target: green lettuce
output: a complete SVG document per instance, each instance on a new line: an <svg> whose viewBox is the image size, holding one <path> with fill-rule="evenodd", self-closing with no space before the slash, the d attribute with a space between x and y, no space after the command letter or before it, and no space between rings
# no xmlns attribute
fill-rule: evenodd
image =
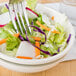
<svg viewBox="0 0 76 76"><path fill-rule="evenodd" d="M40 46L40 48L46 51L49 51L52 56L54 54L59 52L57 51L58 49L58 47L50 40L48 40L45 44Z"/></svg>
<svg viewBox="0 0 76 76"><path fill-rule="evenodd" d="M36 24L36 21L38 21L42 24L45 24L42 19L42 14L41 16L40 13L38 17L33 19L33 22L35 26L40 27L40 26ZM41 27L41 29L42 29L42 28Z"/></svg>
<svg viewBox="0 0 76 76"><path fill-rule="evenodd" d="M15 57L17 52L17 48L16 48L11 51L4 50L1 52L9 56L14 57Z"/></svg>
<svg viewBox="0 0 76 76"><path fill-rule="evenodd" d="M22 0L9 0L9 3L12 4L24 1Z"/></svg>
<svg viewBox="0 0 76 76"><path fill-rule="evenodd" d="M2 28L0 28L0 39L4 39L8 37L9 37L10 33L9 35L9 32Z"/></svg>
<svg viewBox="0 0 76 76"><path fill-rule="evenodd" d="M54 41L55 37L55 33L51 33L48 39L49 40Z"/></svg>
<svg viewBox="0 0 76 76"><path fill-rule="evenodd" d="M33 10L35 9L37 2L37 0L27 0L27 7L28 7Z"/></svg>
<svg viewBox="0 0 76 76"><path fill-rule="evenodd" d="M8 29L0 28L0 39L7 39L6 44L6 50L13 50L13 49L18 47L20 43L20 42L19 38L17 38L13 36L14 32L13 33L12 29ZM13 34L10 33L11 31L12 33Z"/></svg>
<svg viewBox="0 0 76 76"><path fill-rule="evenodd" d="M15 30L13 24L11 20L6 26L3 27L6 28L7 28Z"/></svg>
<svg viewBox="0 0 76 76"><path fill-rule="evenodd" d="M57 44L61 44L64 40L66 37L65 36L65 32L58 34L55 35L54 42Z"/></svg>
<svg viewBox="0 0 76 76"><path fill-rule="evenodd" d="M8 12L8 9L4 6L1 10L2 13L4 13Z"/></svg>
<svg viewBox="0 0 76 76"><path fill-rule="evenodd" d="M66 38L66 32L64 32L64 27L62 26L58 23L54 24L56 25L56 29L61 33L59 34L55 34L54 38L55 36L54 41L56 44L61 44L63 41L64 43L64 41Z"/></svg>
<svg viewBox="0 0 76 76"><path fill-rule="evenodd" d="M55 23L56 29L60 32L64 32L64 27L59 24L60 23Z"/></svg>
<svg viewBox="0 0 76 76"><path fill-rule="evenodd" d="M6 50L8 50L9 51L14 49L18 47L20 43L20 40L12 35L10 35L6 42Z"/></svg>

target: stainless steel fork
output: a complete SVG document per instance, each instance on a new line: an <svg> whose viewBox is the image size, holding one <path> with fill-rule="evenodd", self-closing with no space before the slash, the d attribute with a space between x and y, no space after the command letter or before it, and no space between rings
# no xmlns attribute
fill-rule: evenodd
<svg viewBox="0 0 76 76"><path fill-rule="evenodd" d="M17 33L20 32L23 34L23 29L21 28L23 27L25 31L29 31L30 35L31 34L31 30L30 26L26 12L25 5L25 1L21 1L21 0L17 3L12 3L14 4L9 3L9 11L10 17L14 26L15 29ZM15 20L13 16L16 15L15 16L18 24L19 25L17 25ZM25 23L24 20L25 19L27 27L26 25L25 27ZM20 30L18 30L17 26L18 26ZM13 14L13 12L14 10L14 15ZM24 19L23 18L24 15ZM19 19L20 16L20 20ZM19 21L21 20L21 22ZM21 25L22 22L22 26ZM13 10L13 11L12 11L12 10Z"/></svg>

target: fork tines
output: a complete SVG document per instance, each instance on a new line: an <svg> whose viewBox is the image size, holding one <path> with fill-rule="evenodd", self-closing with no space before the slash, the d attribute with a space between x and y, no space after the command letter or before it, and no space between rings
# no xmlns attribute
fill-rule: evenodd
<svg viewBox="0 0 76 76"><path fill-rule="evenodd" d="M12 22L13 23L15 29L18 34L18 32L21 32L22 35L24 32L23 30L29 31L31 35L31 29L29 25L28 17L27 17L26 10L24 4L25 2L21 2L16 4L14 3L14 4L9 4L9 14L10 14L10 18L11 18ZM16 17L16 21L15 21L15 17ZM26 24L25 24L25 21L26 21ZM18 22L16 23L16 21ZM27 25L26 27L25 25ZM12 11L12 10L14 10ZM13 12L14 11L14 12ZM23 18L24 17L24 18Z"/></svg>

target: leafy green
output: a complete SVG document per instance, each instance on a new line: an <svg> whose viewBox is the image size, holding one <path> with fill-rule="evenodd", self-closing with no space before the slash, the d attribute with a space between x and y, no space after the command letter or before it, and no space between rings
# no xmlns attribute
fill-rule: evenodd
<svg viewBox="0 0 76 76"><path fill-rule="evenodd" d="M33 39L31 35L28 35L29 41L33 44L35 44L35 40ZM26 34L23 34L22 36L26 41Z"/></svg>
<svg viewBox="0 0 76 76"><path fill-rule="evenodd" d="M42 15L38 14L40 15L37 17L37 19L41 24L45 24L42 19Z"/></svg>
<svg viewBox="0 0 76 76"><path fill-rule="evenodd" d="M6 49L8 50L12 50L17 47L19 46L20 42L19 38L14 37L13 35L15 32L12 31L12 29L7 28L9 29L0 28L0 38L3 39L7 39L6 44ZM12 34L10 33L11 31L12 33Z"/></svg>
<svg viewBox="0 0 76 76"><path fill-rule="evenodd" d="M49 47L47 47L43 45L42 44L40 48L43 50L48 51L49 51L51 55L56 54L54 53L58 53L56 49Z"/></svg>
<svg viewBox="0 0 76 76"><path fill-rule="evenodd" d="M2 28L0 28L0 37L1 39L5 39L6 38L10 35L8 31L7 31Z"/></svg>
<svg viewBox="0 0 76 76"><path fill-rule="evenodd" d="M13 48L17 48L19 46L20 42L20 40L12 35L10 35L6 42L6 50L10 50L8 51L15 49Z"/></svg>
<svg viewBox="0 0 76 76"><path fill-rule="evenodd" d="M1 10L2 13L4 13L8 12L8 9L4 6Z"/></svg>
<svg viewBox="0 0 76 76"><path fill-rule="evenodd" d="M64 27L59 24L60 23L55 23L56 29L60 32L64 32Z"/></svg>
<svg viewBox="0 0 76 76"><path fill-rule="evenodd" d="M11 20L5 27L4 25L5 28L14 29L15 31L13 24Z"/></svg>
<svg viewBox="0 0 76 76"><path fill-rule="evenodd" d="M48 39L52 41L54 41L55 37L55 33L51 33Z"/></svg>
<svg viewBox="0 0 76 76"><path fill-rule="evenodd" d="M33 10L35 9L37 2L37 0L27 0L27 7L28 7Z"/></svg>
<svg viewBox="0 0 76 76"><path fill-rule="evenodd" d="M42 19L42 15L38 14L40 15L38 17L33 19L33 22L35 26L40 27L40 26L36 24L37 19L41 24L45 24Z"/></svg>
<svg viewBox="0 0 76 76"><path fill-rule="evenodd" d="M61 44L66 37L65 36L65 32L58 34L55 35L54 42L57 44Z"/></svg>
<svg viewBox="0 0 76 76"><path fill-rule="evenodd" d="M56 54L54 53L59 53L57 52L58 48L52 41L48 40L45 44L40 46L40 48L46 51L49 51L51 55Z"/></svg>
<svg viewBox="0 0 76 76"><path fill-rule="evenodd" d="M19 48L16 48L11 51L4 50L1 52L9 56L14 57L16 56L17 50Z"/></svg>
<svg viewBox="0 0 76 76"><path fill-rule="evenodd" d="M24 1L22 0L9 0L9 3L12 4Z"/></svg>
<svg viewBox="0 0 76 76"><path fill-rule="evenodd" d="M65 41L63 40L66 39L66 35L65 37L66 33L65 31L64 33L64 29L63 26L62 26L58 23L54 24L56 25L56 29L61 33L59 34L55 34L54 38L55 36L54 41L56 44L60 44Z"/></svg>

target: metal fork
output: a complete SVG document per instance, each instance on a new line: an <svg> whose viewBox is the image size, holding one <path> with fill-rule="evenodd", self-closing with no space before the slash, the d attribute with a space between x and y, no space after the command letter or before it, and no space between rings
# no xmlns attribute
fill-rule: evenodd
<svg viewBox="0 0 76 76"><path fill-rule="evenodd" d="M22 22L22 25L25 31L29 31L30 35L31 33L31 28L28 26L30 25L28 19L26 12L26 10L24 4L26 2L22 1L23 2L19 1L21 2L10 4L9 5L9 11L10 17L14 26L15 29L17 33L20 32L23 34L23 30L21 26L21 24ZM20 30L21 31L18 30L16 22L13 16L13 11L11 10L14 10L14 12L18 25L18 26ZM23 17L24 16L26 23L27 26L25 26L25 23ZM20 16L20 21L19 19ZM21 23L20 22L21 19Z"/></svg>

